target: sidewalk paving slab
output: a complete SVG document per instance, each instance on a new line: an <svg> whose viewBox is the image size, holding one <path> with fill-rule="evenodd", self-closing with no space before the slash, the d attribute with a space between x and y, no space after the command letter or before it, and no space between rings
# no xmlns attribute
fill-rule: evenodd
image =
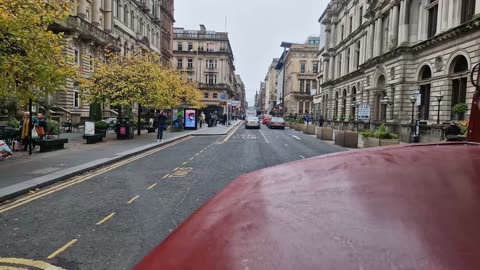
<svg viewBox="0 0 480 270"><path fill-rule="evenodd" d="M0 202L10 199L34 189L46 186L69 178L76 175L102 167L152 149L166 145L189 136L225 135L232 131L242 121L237 121L228 126L218 126L196 130L179 132L164 132L164 142L156 142L156 133L146 133L141 136L136 136L133 140L119 141L114 139L114 134L109 134L106 142L92 145L87 145L81 137L82 134L62 134L62 137L68 137L70 142L67 149L48 153L36 153L29 157L25 152L15 153L16 158L8 159L0 162L0 170L2 176L0 180ZM36 177L32 172L42 172L40 171L51 172Z"/></svg>

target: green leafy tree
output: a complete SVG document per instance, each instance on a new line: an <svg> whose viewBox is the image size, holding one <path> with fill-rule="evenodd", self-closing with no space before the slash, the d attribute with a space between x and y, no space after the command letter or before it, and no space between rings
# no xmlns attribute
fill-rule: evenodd
<svg viewBox="0 0 480 270"><path fill-rule="evenodd" d="M184 104L188 104L198 107L202 107L201 98L201 92L197 89L195 85L184 80L179 73L171 69L161 65L157 55L143 52L143 54L128 56L124 56L108 54L105 62L98 61L95 72L91 78L85 79L82 83L82 88L84 92L84 98L91 103L108 103L113 106L119 106L126 107L136 103L157 108L172 107Z"/></svg>
<svg viewBox="0 0 480 270"><path fill-rule="evenodd" d="M73 7L72 1L56 0L45 1L39 0L0 0L0 99L6 99L24 102L28 99L38 100L62 88L67 78L77 78L77 69L67 63L67 59L64 53L65 45L63 33L55 33L48 29L55 21L65 20L69 16L69 12Z"/></svg>

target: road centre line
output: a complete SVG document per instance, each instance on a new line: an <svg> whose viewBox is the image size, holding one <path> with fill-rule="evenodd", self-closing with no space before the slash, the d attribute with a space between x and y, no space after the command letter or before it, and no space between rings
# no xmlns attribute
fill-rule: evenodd
<svg viewBox="0 0 480 270"><path fill-rule="evenodd" d="M302 140L297 136L295 135L291 135L292 137L298 140Z"/></svg>
<svg viewBox="0 0 480 270"><path fill-rule="evenodd" d="M193 157L192 157L188 160L193 160L195 158Z"/></svg>
<svg viewBox="0 0 480 270"><path fill-rule="evenodd" d="M113 216L117 213L113 212L107 216L103 219L96 223L96 225L100 225L106 222L113 217Z"/></svg>
<svg viewBox="0 0 480 270"><path fill-rule="evenodd" d="M74 244L79 240L76 239L74 239L72 240L54 252L47 257L48 260L52 259L57 256L57 255L61 253Z"/></svg>
<svg viewBox="0 0 480 270"><path fill-rule="evenodd" d="M299 158L300 156L303 160L304 159L306 158L302 155L299 155Z"/></svg>
<svg viewBox="0 0 480 270"><path fill-rule="evenodd" d="M177 141L170 144L159 147L148 151L142 154L137 155L119 162L108 165L96 171L83 176L80 176L76 179L59 184L43 190L36 193L30 196L19 199L10 204L5 205L0 207L0 214L13 209L51 194L62 190L74 185L78 184L115 169L124 165L145 157L170 147L188 140L192 139L192 137L187 137Z"/></svg>
<svg viewBox="0 0 480 270"><path fill-rule="evenodd" d="M182 165L185 165L189 162L183 162Z"/></svg>
<svg viewBox="0 0 480 270"><path fill-rule="evenodd" d="M162 178L164 179L168 178L170 175L171 174L167 174Z"/></svg>
<svg viewBox="0 0 480 270"><path fill-rule="evenodd" d="M153 184L149 187L146 189L150 190L154 188L157 184L156 182L155 184Z"/></svg>
<svg viewBox="0 0 480 270"><path fill-rule="evenodd" d="M241 126L239 123L236 128L235 126L235 128L225 139L220 142L220 144L222 144L228 141L232 135L236 133L236 132L239 128Z"/></svg>
<svg viewBox="0 0 480 270"><path fill-rule="evenodd" d="M270 143L269 142L263 132L260 130L260 132L262 135L266 142L266 143Z"/></svg>
<svg viewBox="0 0 480 270"><path fill-rule="evenodd" d="M131 204L132 203L137 199L141 196L140 195L136 195L136 196L132 198L132 199L127 202L127 204Z"/></svg>

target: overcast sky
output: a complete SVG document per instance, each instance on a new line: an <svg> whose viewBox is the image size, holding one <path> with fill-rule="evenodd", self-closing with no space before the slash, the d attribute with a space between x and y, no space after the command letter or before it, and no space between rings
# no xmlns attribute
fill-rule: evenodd
<svg viewBox="0 0 480 270"><path fill-rule="evenodd" d="M325 0L298 0L294 1L276 0L175 0L175 27L182 27L186 29L198 30L200 24L204 24L208 30L213 30L221 32L225 31L225 17L227 17L227 28L235 59L236 72L241 75L242 79L245 83L249 105L253 105L255 91L259 89L260 82L264 80L269 65L274 57L280 57L283 49L279 47L282 41L297 42L303 42L311 35L319 35L320 28L318 20L329 1Z"/></svg>

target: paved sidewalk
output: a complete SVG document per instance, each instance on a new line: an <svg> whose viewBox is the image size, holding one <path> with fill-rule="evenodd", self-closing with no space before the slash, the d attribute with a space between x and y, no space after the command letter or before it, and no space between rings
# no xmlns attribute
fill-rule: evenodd
<svg viewBox="0 0 480 270"><path fill-rule="evenodd" d="M69 142L64 150L45 153L34 152L30 157L27 152L15 152L13 156L6 160L0 161L0 202L12 196L33 188L50 184L72 176L128 157L177 140L189 136L220 135L225 135L237 125L239 121L234 122L229 126L217 126L209 128L205 126L201 129L193 131L171 132L168 131L164 132L164 142L160 143L156 141L156 133L150 133L143 132L141 136L137 136L132 140L116 140L116 136L114 132L109 132L103 143L87 145L82 138L83 133L72 133L62 134L60 138L68 138Z"/></svg>

